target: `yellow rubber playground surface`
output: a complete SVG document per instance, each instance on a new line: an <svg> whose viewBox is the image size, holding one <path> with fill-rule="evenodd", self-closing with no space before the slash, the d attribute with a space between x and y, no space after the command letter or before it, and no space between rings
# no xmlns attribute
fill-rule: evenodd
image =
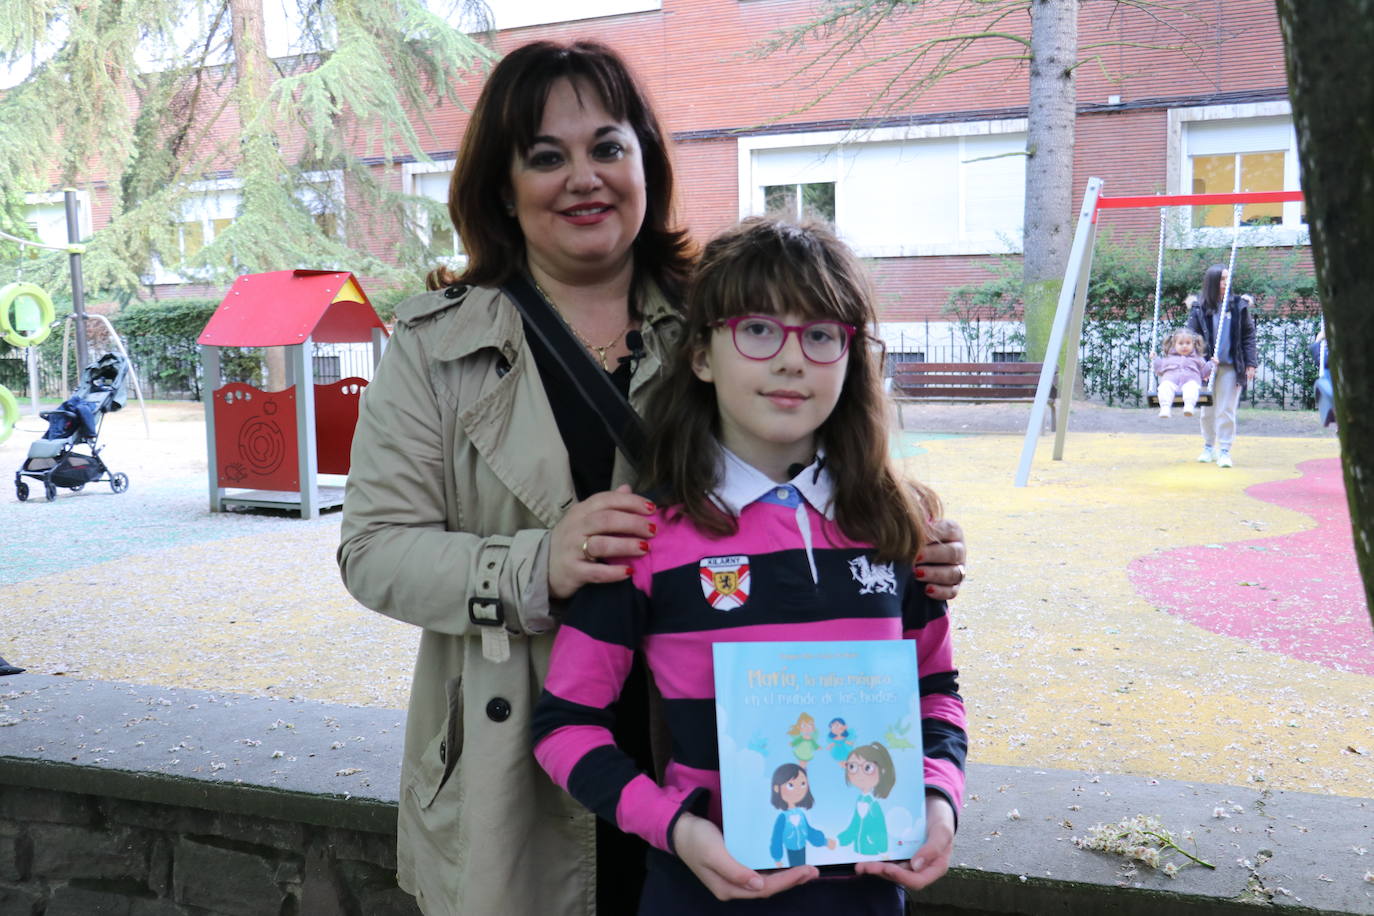
<svg viewBox="0 0 1374 916"><path fill-rule="evenodd" d="M1339 455L1334 439L1247 437L1230 471L1195 463L1196 437L1150 433L1070 433L1065 462L1049 461L1050 438L1042 440L1029 488L1010 485L1022 441L1019 435L926 436L908 432L899 444L908 471L936 487L970 544L969 579L952 608L974 759L985 763L1115 773L1363 797L1374 793L1374 676L1273 650L1258 640L1219 634L1149 600L1131 579L1130 566L1166 549L1194 546L1200 565L1225 577L1227 557L1315 527L1313 516L1246 494L1247 487L1300 477L1298 464ZM110 417L102 436L107 464L130 475L130 491L116 496L102 483L46 501L17 502L8 484L0 495L5 560L0 566L0 655L34 673L404 708L417 633L358 606L343 589L333 561L340 515L307 522L281 516L208 513L202 424L195 405L154 407L150 439L134 407ZM1215 621L1267 611L1264 589L1208 589L1190 573L1171 578L1169 589ZM36 433L22 429L0 448L0 471L17 469ZM1267 559L1274 575L1295 564L1278 549ZM0 696L23 687L20 675L0 679ZM1368 654L1374 642L1357 642L1348 651Z"/></svg>

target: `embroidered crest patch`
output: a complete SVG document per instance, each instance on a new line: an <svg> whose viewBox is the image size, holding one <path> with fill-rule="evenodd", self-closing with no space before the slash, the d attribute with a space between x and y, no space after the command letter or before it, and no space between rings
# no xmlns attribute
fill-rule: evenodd
<svg viewBox="0 0 1374 916"><path fill-rule="evenodd" d="M703 558L699 565L702 590L707 601L714 609L725 611L739 608L747 601L750 584L749 561L748 556L726 556L720 557Z"/></svg>
<svg viewBox="0 0 1374 916"><path fill-rule="evenodd" d="M873 564L864 555L849 561L849 566L853 579L861 585L859 594L873 594L877 593L896 594L895 574L891 563Z"/></svg>

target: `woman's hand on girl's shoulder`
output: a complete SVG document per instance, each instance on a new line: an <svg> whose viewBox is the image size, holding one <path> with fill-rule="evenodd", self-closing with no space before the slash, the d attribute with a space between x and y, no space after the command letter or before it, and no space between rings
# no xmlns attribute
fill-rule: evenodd
<svg viewBox="0 0 1374 916"><path fill-rule="evenodd" d="M961 525L952 520L938 519L931 524L932 541L926 544L918 554L914 566L914 570L917 580L925 589L927 595L938 600L951 600L957 596L965 575L966 552Z"/></svg>
<svg viewBox="0 0 1374 916"><path fill-rule="evenodd" d="M771 896L814 879L820 874L816 867L804 865L761 874L740 864L727 852L720 829L710 820L684 812L673 827L673 848L678 856L718 900L762 898Z"/></svg>
<svg viewBox="0 0 1374 916"><path fill-rule="evenodd" d="M633 493L627 484L614 490L595 494L573 505L551 531L548 567L548 584L550 597L561 600L569 598L584 584L618 582L632 575L632 567L620 563L610 564L599 561L608 558L622 559L644 557L656 530L649 517L657 510L653 503Z"/></svg>
<svg viewBox="0 0 1374 916"><path fill-rule="evenodd" d="M926 798L927 841L909 861L866 861L855 864L855 873L876 875L894 882L909 890L920 890L933 883L947 872L952 852L955 829L954 813L949 801L943 796L932 794Z"/></svg>

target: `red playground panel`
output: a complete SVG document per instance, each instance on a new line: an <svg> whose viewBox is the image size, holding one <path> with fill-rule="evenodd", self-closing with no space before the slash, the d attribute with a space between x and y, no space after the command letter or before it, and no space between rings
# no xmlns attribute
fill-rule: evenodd
<svg viewBox="0 0 1374 916"><path fill-rule="evenodd" d="M289 491L299 489L295 389L269 393L242 383L229 383L214 392L215 408L216 477L219 486L230 488L252 488Z"/></svg>
<svg viewBox="0 0 1374 916"><path fill-rule="evenodd" d="M352 439L359 414L361 395L368 381L357 377L350 377L331 384L315 386L315 398L318 473L347 475L350 465Z"/></svg>

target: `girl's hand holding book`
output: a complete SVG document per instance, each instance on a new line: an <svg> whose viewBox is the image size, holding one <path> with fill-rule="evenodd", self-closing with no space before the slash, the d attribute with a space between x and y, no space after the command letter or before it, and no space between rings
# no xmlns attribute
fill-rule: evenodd
<svg viewBox="0 0 1374 916"><path fill-rule="evenodd" d="M740 864L727 852L721 830L710 820L684 812L678 819L672 830L673 848L678 856L718 900L762 898L771 896L814 879L820 873L816 867L804 865L761 874Z"/></svg>
<svg viewBox="0 0 1374 916"><path fill-rule="evenodd" d="M954 812L948 800L942 796L931 794L926 798L927 840L910 861L868 861L856 863L855 873L878 875L913 891L927 887L947 872L952 852L955 828Z"/></svg>

